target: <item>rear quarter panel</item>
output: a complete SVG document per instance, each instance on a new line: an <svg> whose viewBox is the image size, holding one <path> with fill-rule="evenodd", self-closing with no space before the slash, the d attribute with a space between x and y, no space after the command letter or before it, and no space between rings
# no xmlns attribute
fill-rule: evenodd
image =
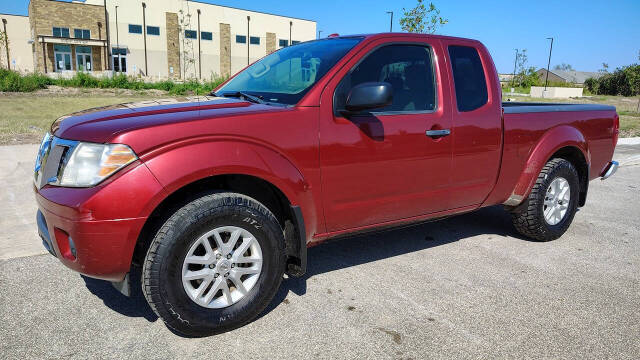
<svg viewBox="0 0 640 360"><path fill-rule="evenodd" d="M589 180L598 177L613 155L615 146L614 141L614 121L615 111L560 111L554 112L504 113L504 145L502 165L496 186L483 205L490 205L504 203L512 195L527 197L539 173L544 165L556 151L567 146L573 146L580 149L589 165Z"/></svg>

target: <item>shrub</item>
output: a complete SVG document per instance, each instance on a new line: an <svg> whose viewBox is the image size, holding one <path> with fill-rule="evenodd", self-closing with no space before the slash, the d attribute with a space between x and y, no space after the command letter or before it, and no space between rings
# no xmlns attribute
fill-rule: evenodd
<svg viewBox="0 0 640 360"><path fill-rule="evenodd" d="M52 84L52 80L46 76L36 73L26 75L22 75L17 72L5 69L0 69L0 91L13 92L31 92L39 89L46 88L46 86Z"/></svg>
<svg viewBox="0 0 640 360"><path fill-rule="evenodd" d="M213 80L201 82L194 79L179 83L170 80L166 80L157 82L146 82L139 78L129 76L122 74L118 74L110 78L97 78L87 73L79 72L69 79L52 79L45 75L37 73L26 75L22 75L14 71L4 69L0 69L0 91L15 92L30 92L40 89L45 88L49 85L56 85L64 87L99 88L112 88L136 90L143 90L156 89L166 91L174 95L196 94L201 95L206 94L226 80L225 78L219 78L215 77Z"/></svg>
<svg viewBox="0 0 640 360"><path fill-rule="evenodd" d="M585 87L587 87L591 93L602 95L614 95L631 96L640 95L640 64L634 64L625 67L616 69L613 73L603 75L603 76L597 79L591 78L585 82Z"/></svg>

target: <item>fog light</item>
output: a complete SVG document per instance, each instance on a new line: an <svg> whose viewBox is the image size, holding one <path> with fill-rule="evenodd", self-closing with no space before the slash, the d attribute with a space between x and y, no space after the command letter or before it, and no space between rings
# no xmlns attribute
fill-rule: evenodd
<svg viewBox="0 0 640 360"><path fill-rule="evenodd" d="M60 254L65 258L72 261L75 261L77 256L75 245L71 237L64 231L58 228L54 228L54 234L55 238Z"/></svg>

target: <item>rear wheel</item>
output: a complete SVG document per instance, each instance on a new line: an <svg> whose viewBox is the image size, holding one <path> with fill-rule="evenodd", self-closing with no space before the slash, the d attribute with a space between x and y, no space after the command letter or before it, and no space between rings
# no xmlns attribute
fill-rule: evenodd
<svg viewBox="0 0 640 360"><path fill-rule="evenodd" d="M569 161L559 158L554 158L547 163L540 173L528 198L523 208L516 212L512 212L512 221L518 232L525 236L541 241L548 241L556 239L564 234L573 220L577 207L579 195L579 178L576 169Z"/></svg>
<svg viewBox="0 0 640 360"><path fill-rule="evenodd" d="M282 230L274 216L267 208L255 200L244 195L232 193L215 193L205 195L189 203L174 213L156 234L146 256L143 268L143 292L153 310L171 328L180 333L191 336L205 336L230 330L250 322L266 307L275 294L282 280L285 264L284 238Z"/></svg>

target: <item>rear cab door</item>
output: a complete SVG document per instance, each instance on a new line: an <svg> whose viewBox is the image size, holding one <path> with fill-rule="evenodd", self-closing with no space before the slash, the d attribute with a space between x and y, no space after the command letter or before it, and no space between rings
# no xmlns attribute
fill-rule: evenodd
<svg viewBox="0 0 640 360"><path fill-rule="evenodd" d="M503 141L501 91L493 61L485 47L479 42L474 40L446 38L442 40L445 51L450 82L448 87L452 89L450 101L452 105L452 151L451 192L450 205L452 209L480 204L486 199L496 182L500 167Z"/></svg>
<svg viewBox="0 0 640 360"><path fill-rule="evenodd" d="M447 86L439 85L449 81L442 60L442 47L439 39L401 35L392 35L373 40L334 75L321 95L320 128L320 154L324 211L328 233L355 229L447 210L449 206L449 179L451 167L452 136L431 138L425 133L429 130L451 130L451 114L447 105L450 94ZM347 118L337 111L344 103L349 90L355 85L369 81L390 83L394 90L394 103L389 107Z"/></svg>

